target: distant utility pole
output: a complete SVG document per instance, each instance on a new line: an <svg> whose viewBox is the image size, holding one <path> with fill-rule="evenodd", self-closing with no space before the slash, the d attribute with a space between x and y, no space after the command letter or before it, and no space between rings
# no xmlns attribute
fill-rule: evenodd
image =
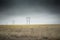
<svg viewBox="0 0 60 40"><path fill-rule="evenodd" d="M30 24L30 17L26 17L26 23L29 24Z"/></svg>

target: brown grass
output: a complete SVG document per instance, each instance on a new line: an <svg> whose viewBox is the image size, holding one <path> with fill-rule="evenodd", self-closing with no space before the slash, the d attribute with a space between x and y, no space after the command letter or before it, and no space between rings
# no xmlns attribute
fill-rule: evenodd
<svg viewBox="0 0 60 40"><path fill-rule="evenodd" d="M0 40L60 40L60 24L50 24L42 25L36 24L38 25L0 25Z"/></svg>

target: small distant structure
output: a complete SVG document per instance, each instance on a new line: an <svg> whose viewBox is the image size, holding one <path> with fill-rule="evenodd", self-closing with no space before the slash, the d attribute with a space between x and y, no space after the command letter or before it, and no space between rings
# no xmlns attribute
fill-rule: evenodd
<svg viewBox="0 0 60 40"><path fill-rule="evenodd" d="M30 17L26 17L26 23L29 24L30 24Z"/></svg>
<svg viewBox="0 0 60 40"><path fill-rule="evenodd" d="M15 20L14 21L13 19L12 24L15 24Z"/></svg>

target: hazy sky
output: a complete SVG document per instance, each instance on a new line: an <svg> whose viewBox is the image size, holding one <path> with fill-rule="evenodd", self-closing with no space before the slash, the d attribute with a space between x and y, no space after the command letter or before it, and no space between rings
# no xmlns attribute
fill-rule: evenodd
<svg viewBox="0 0 60 40"><path fill-rule="evenodd" d="M60 24L60 1L58 0L0 0L0 24L13 24L13 19L15 22L15 24L26 24L26 17L31 17L31 21L30 19L31 22L29 23L34 24Z"/></svg>

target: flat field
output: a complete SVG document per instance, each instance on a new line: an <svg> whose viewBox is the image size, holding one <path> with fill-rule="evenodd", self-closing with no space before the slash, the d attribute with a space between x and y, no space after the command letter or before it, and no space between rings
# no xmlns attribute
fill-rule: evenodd
<svg viewBox="0 0 60 40"><path fill-rule="evenodd" d="M43 24L45 25L41 24L43 25L39 24L34 24L30 25L0 25L0 40L60 40L60 24Z"/></svg>

